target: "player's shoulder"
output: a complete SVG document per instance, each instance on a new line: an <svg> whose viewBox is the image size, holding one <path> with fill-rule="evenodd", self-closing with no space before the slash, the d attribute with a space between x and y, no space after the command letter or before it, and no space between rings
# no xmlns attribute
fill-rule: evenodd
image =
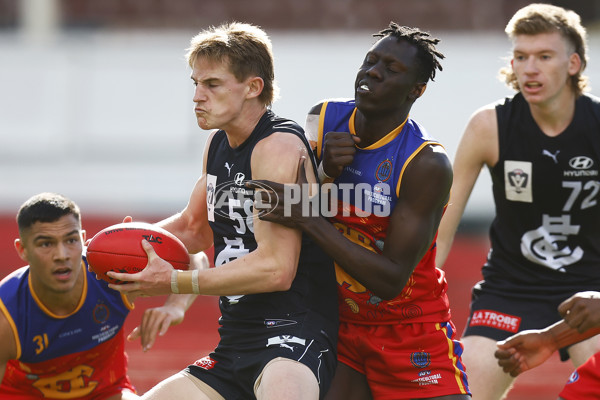
<svg viewBox="0 0 600 400"><path fill-rule="evenodd" d="M10 290L15 291L21 286L21 281L26 281L29 271L29 266L23 266L5 276L0 282L0 294Z"/></svg>
<svg viewBox="0 0 600 400"><path fill-rule="evenodd" d="M497 102L493 103L490 103L483 106L474 111L470 117L467 129L471 130L480 131L494 131L497 127L497 115L496 108L498 104Z"/></svg>
<svg viewBox="0 0 600 400"><path fill-rule="evenodd" d="M327 107L331 104L335 104L342 107L348 107L355 108L355 103L354 99L348 98L329 98L327 99L323 99L318 102L312 106L308 113L309 114L319 115L323 111L323 107Z"/></svg>
<svg viewBox="0 0 600 400"><path fill-rule="evenodd" d="M594 105L600 107L600 97L597 96L590 93L584 93L579 97L590 102Z"/></svg>
<svg viewBox="0 0 600 400"><path fill-rule="evenodd" d="M273 158L278 158L290 155L297 154L305 145L300 136L284 130L279 130L260 140L253 149L252 156L261 158L267 156Z"/></svg>
<svg viewBox="0 0 600 400"><path fill-rule="evenodd" d="M449 157L444 147L440 143L432 142L423 147L419 154L415 158L420 164L423 167L441 172L452 172L452 165Z"/></svg>
<svg viewBox="0 0 600 400"><path fill-rule="evenodd" d="M600 97L598 97L589 93L583 93L577 100L578 102L582 102L589 105L590 106L592 111L600 118Z"/></svg>

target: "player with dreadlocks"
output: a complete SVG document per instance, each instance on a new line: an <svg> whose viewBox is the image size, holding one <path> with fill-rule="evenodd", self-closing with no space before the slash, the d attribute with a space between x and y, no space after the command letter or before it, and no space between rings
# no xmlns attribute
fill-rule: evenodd
<svg viewBox="0 0 600 400"><path fill-rule="evenodd" d="M424 93L428 80L433 80L436 70L442 70L439 60L445 57L434 47L440 41L422 30L392 24L374 36L379 39L368 51L358 71L355 83L355 98L351 100L330 100L321 102L309 112L306 129L310 139L315 142L321 182L332 182L332 202L327 210L331 218L303 213L299 203L286 202L282 185L263 181L250 186L267 188L282 201L262 213L261 218L299 228L309 235L336 260L340 322L337 370L327 400L422 398L454 400L471 398L461 358L462 346L455 338L455 328L451 321L444 273L435 267L436 237L438 226L448 201L452 178L451 163L440 143L433 139L420 124L408 117L412 104ZM303 176L299 174L298 183L304 183Z"/></svg>

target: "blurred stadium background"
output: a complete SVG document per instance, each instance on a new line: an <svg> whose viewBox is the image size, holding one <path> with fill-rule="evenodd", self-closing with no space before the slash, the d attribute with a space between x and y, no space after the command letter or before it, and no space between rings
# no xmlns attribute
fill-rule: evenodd
<svg viewBox="0 0 600 400"><path fill-rule="evenodd" d="M413 108L412 116L444 143L452 159L467 118L477 108L512 93L496 77L499 68L505 64L510 45L502 30L512 14L530 1L516 0L253 0L0 0L0 256L2 260L0 278L22 265L11 245L18 232L13 218L19 205L30 196L41 191L61 192L75 200L82 207L84 227L90 237L105 226L120 222L125 215L153 223L182 209L197 177L206 134L196 126L191 98L193 91L183 54L191 36L204 27L235 19L263 26L272 38L276 62L276 77L282 92L273 108L276 113L302 122L308 108L325 97L352 97L355 73L372 41L371 35L394 21L404 25L417 26L442 39L439 48L446 56L442 70ZM150 352L142 354L137 343L129 344L131 375L140 392L208 352L217 341L216 298L202 297L194 305L182 325L173 328ZM480 268L488 247L486 231L493 214L489 175L484 171L470 200L454 247L446 266L454 322L460 332L466 320L471 285L480 279ZM555 399L572 368L555 360L525 374L508 399ZM599 0L568 0L548 2L578 11L588 29L590 65L586 72L593 86L600 81ZM132 330L146 307L162 303L162 299L141 299L125 327Z"/></svg>

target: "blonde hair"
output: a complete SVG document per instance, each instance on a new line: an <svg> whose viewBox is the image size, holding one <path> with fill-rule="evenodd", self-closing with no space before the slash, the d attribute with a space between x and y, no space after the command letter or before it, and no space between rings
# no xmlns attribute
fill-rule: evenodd
<svg viewBox="0 0 600 400"><path fill-rule="evenodd" d="M200 57L215 61L228 63L231 72L240 82L251 76L256 76L262 78L264 86L259 98L266 106L270 106L276 98L278 90L274 77L274 64L271 41L268 36L260 27L245 23L233 22L223 24L217 27L211 27L202 31L192 38L185 57L192 68L196 59Z"/></svg>
<svg viewBox="0 0 600 400"><path fill-rule="evenodd" d="M549 4L534 3L527 6L517 11L508 23L505 30L506 34L512 39L519 35L533 35L557 32L572 46L574 52L578 54L581 60L581 68L576 74L570 77L570 83L577 96L581 95L583 91L587 89L588 79L582 74L587 64L587 58L586 54L587 46L586 42L587 38L586 30L581 24L580 16L573 11ZM519 91L517 79L511 67L507 66L500 70L501 77L509 87Z"/></svg>

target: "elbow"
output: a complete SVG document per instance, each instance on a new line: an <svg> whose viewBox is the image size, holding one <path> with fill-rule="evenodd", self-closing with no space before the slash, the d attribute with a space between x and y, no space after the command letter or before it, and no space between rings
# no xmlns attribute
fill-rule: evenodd
<svg viewBox="0 0 600 400"><path fill-rule="evenodd" d="M283 271L274 271L270 276L269 286L272 290L270 291L286 291L290 289L295 276L291 276Z"/></svg>
<svg viewBox="0 0 600 400"><path fill-rule="evenodd" d="M375 295L383 300L388 301L392 300L398 297L404 290L406 286L410 279L410 277L399 277L394 279L390 279L385 282L382 282L382 285L376 291L372 290Z"/></svg>
<svg viewBox="0 0 600 400"><path fill-rule="evenodd" d="M266 291L286 291L290 289L294 280L296 274L296 270L295 266L289 266L283 267L279 265L274 264L271 268L267 268L265 276L266 276Z"/></svg>
<svg viewBox="0 0 600 400"><path fill-rule="evenodd" d="M402 290L399 291L395 289L397 288L388 288L390 289L383 290L375 294L383 300L387 301L391 301L397 297L401 294Z"/></svg>

